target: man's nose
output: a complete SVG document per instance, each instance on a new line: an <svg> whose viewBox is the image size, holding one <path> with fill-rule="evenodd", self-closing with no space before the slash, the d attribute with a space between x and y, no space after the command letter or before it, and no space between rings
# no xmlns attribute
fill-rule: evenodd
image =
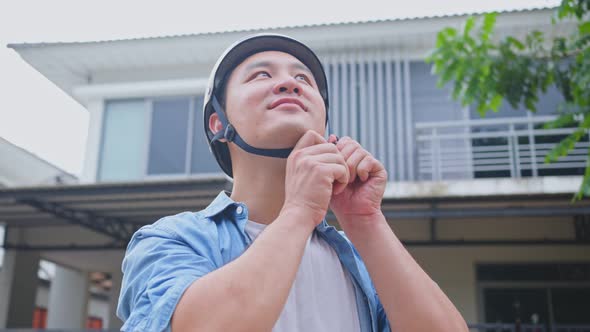
<svg viewBox="0 0 590 332"><path fill-rule="evenodd" d="M282 80L275 85L273 91L275 94L288 93L294 93L298 95L301 95L302 91L300 84L295 78L291 77Z"/></svg>

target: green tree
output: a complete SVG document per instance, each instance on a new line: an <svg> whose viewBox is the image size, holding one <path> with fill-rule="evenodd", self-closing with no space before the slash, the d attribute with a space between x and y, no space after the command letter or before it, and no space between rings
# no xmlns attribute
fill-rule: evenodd
<svg viewBox="0 0 590 332"><path fill-rule="evenodd" d="M590 0L563 0L557 9L552 24L562 20L572 20L578 28L569 36L548 39L541 31L531 31L522 40L509 36L495 42L492 37L496 20L496 13L485 14L480 20L469 16L461 32L453 28L446 28L438 33L436 46L427 59L427 63L432 63L434 72L439 76L438 85L442 86L448 83L453 84L452 95L455 100L460 100L463 106L472 105L482 117L490 110L497 112L504 101L516 108L522 105L528 110L535 112L540 94L545 93L550 86L555 86L563 97L564 103L559 107L557 119L544 125L546 129L569 127L575 127L575 131L555 145L545 158L545 162L552 162L569 153L577 142L589 132L590 123ZM590 196L590 167L586 167L583 183L575 197Z"/></svg>

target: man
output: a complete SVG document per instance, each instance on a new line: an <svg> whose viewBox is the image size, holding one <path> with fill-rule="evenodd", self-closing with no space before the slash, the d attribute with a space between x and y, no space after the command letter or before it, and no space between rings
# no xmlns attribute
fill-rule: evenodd
<svg viewBox="0 0 590 332"><path fill-rule="evenodd" d="M125 322L122 331L445 331L452 332L467 331L464 320L441 290L414 261L391 230L381 210L381 201L387 180L383 165L351 138L324 137L329 116L327 82L321 63L311 50L296 40L280 35L265 34L248 37L232 45L220 59L213 70L204 106L204 124L211 149L224 172L234 180L230 197L224 191L203 211L167 217L140 229L130 241L123 264L123 279L118 314ZM324 221L328 206L332 209L347 238Z"/></svg>

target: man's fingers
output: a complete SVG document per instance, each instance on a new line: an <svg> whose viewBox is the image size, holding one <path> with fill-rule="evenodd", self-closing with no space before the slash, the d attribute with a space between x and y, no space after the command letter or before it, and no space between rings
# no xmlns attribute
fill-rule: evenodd
<svg viewBox="0 0 590 332"><path fill-rule="evenodd" d="M347 184L349 179L349 173L348 168L344 160L340 154L320 154L316 155L308 156L308 162L318 165L336 165L341 167L334 168L330 168L334 181L341 182L339 183Z"/></svg>
<svg viewBox="0 0 590 332"><path fill-rule="evenodd" d="M367 155L366 157L361 160L357 167L357 173L359 177L363 182L367 180L372 172L376 170L377 169L374 169L377 164L375 159L371 155Z"/></svg>
<svg viewBox="0 0 590 332"><path fill-rule="evenodd" d="M368 152L367 152L361 148L357 148L352 154L351 156L346 159L346 162L349 168L350 175L349 182L353 183L355 179L358 174L358 168L359 164L368 154Z"/></svg>
<svg viewBox="0 0 590 332"><path fill-rule="evenodd" d="M341 138L337 141L337 147L341 150L346 145L352 142L355 142L352 138L348 136L345 136Z"/></svg>
<svg viewBox="0 0 590 332"><path fill-rule="evenodd" d="M342 164L323 164L322 168L325 167L327 172L331 173L334 179L332 190L333 194L337 195L341 193L345 189L348 184L348 170L346 166Z"/></svg>
<svg viewBox="0 0 590 332"><path fill-rule="evenodd" d="M326 143L326 140L321 135L316 132L312 130L308 130L299 140L293 149L293 151L296 151L307 147L312 146L317 144Z"/></svg>
<svg viewBox="0 0 590 332"><path fill-rule="evenodd" d="M337 135L331 134L328 138L328 143L336 144L337 143L339 139Z"/></svg>
<svg viewBox="0 0 590 332"><path fill-rule="evenodd" d="M352 154L356 150L360 148L362 151L360 144L354 142L350 142L350 143L342 145L337 146L341 153L345 159L348 159Z"/></svg>
<svg viewBox="0 0 590 332"><path fill-rule="evenodd" d="M335 144L325 143L320 143L322 144L318 144L306 147L302 149L300 149L300 152L306 155L328 154L333 154L340 155L340 154L338 150L334 145Z"/></svg>

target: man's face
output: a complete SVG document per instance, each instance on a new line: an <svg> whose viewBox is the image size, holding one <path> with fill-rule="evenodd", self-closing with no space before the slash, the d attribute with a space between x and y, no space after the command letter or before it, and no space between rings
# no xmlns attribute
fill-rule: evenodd
<svg viewBox="0 0 590 332"><path fill-rule="evenodd" d="M307 130L314 130L324 136L326 111L325 105L314 78L308 68L296 58L289 54L276 51L267 51L252 55L235 68L228 80L226 90L226 111L229 122L233 124L244 140L253 146L261 148L279 148L292 147Z"/></svg>

